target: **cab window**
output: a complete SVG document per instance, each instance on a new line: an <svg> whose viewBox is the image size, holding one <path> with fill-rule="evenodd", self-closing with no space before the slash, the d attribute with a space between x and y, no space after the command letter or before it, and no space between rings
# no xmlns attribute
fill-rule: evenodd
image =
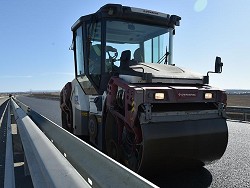
<svg viewBox="0 0 250 188"><path fill-rule="evenodd" d="M84 67L84 45L83 41L84 37L83 27L81 26L75 31L74 36L74 50L75 54L76 72L76 78L80 84L83 90L87 95L96 94L97 94L95 89L91 83L86 75L86 73Z"/></svg>
<svg viewBox="0 0 250 188"><path fill-rule="evenodd" d="M83 42L82 27L80 27L76 30L75 35L75 47L76 51L75 49L76 66L76 74L79 75L83 75L84 73L84 61L83 46Z"/></svg>
<svg viewBox="0 0 250 188"><path fill-rule="evenodd" d="M88 71L89 77L92 81L94 85L95 85L98 89L100 85L101 69L101 22L97 22L95 23L91 23L87 24L87 36L90 40L89 51L89 56L87 62Z"/></svg>

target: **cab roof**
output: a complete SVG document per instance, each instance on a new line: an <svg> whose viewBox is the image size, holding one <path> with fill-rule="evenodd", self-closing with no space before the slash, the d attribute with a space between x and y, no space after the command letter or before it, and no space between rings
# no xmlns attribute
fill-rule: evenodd
<svg viewBox="0 0 250 188"><path fill-rule="evenodd" d="M171 15L155 11L137 8L125 6L123 6L119 4L107 4L103 6L95 13L80 17L73 25L71 29L74 31L78 28L81 23L88 21L93 21L103 19L114 19L125 20L134 22L147 24L152 25L156 25L174 28L175 26L179 26L179 22L181 19L181 17L175 15Z"/></svg>

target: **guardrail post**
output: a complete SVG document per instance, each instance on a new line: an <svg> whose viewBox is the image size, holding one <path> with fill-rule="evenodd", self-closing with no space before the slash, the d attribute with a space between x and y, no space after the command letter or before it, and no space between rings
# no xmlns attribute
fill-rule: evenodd
<svg viewBox="0 0 250 188"><path fill-rule="evenodd" d="M244 117L244 121L247 121L247 113L243 113Z"/></svg>
<svg viewBox="0 0 250 188"><path fill-rule="evenodd" d="M30 173L27 161L25 154L24 157L24 175L26 176L30 176Z"/></svg>

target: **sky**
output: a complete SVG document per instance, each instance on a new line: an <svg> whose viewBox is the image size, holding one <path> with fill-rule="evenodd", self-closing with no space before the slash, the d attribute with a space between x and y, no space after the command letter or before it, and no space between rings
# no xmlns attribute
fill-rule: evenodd
<svg viewBox="0 0 250 188"><path fill-rule="evenodd" d="M108 3L115 3L128 6L152 10L165 13L178 15L182 18L180 26L176 28L176 34L174 40L174 63L178 66L184 67L189 69L206 75L206 71L214 70L214 62L216 56L220 56L224 64L222 74L210 74L210 85L225 89L250 89L250 35L250 0L159 0L155 1L151 0L73 0L0 0L0 92L9 92L51 90L60 90L66 83L74 78L74 65L73 52L69 50L72 40L71 25L81 16L95 12L102 6Z"/></svg>

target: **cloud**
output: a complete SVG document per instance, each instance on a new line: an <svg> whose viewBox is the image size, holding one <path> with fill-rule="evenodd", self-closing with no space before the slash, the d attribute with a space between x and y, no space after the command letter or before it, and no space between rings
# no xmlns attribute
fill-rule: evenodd
<svg viewBox="0 0 250 188"><path fill-rule="evenodd" d="M23 75L2 75L4 76L0 76L0 78L31 78L34 76L26 75L27 76Z"/></svg>
<svg viewBox="0 0 250 188"><path fill-rule="evenodd" d="M46 73L42 73L39 75L43 76L54 75L65 75L74 76L74 73L60 72L48 72Z"/></svg>
<svg viewBox="0 0 250 188"><path fill-rule="evenodd" d="M195 4L194 5L194 9L196 12L200 12L204 10L206 8L207 4L207 0L196 0Z"/></svg>

